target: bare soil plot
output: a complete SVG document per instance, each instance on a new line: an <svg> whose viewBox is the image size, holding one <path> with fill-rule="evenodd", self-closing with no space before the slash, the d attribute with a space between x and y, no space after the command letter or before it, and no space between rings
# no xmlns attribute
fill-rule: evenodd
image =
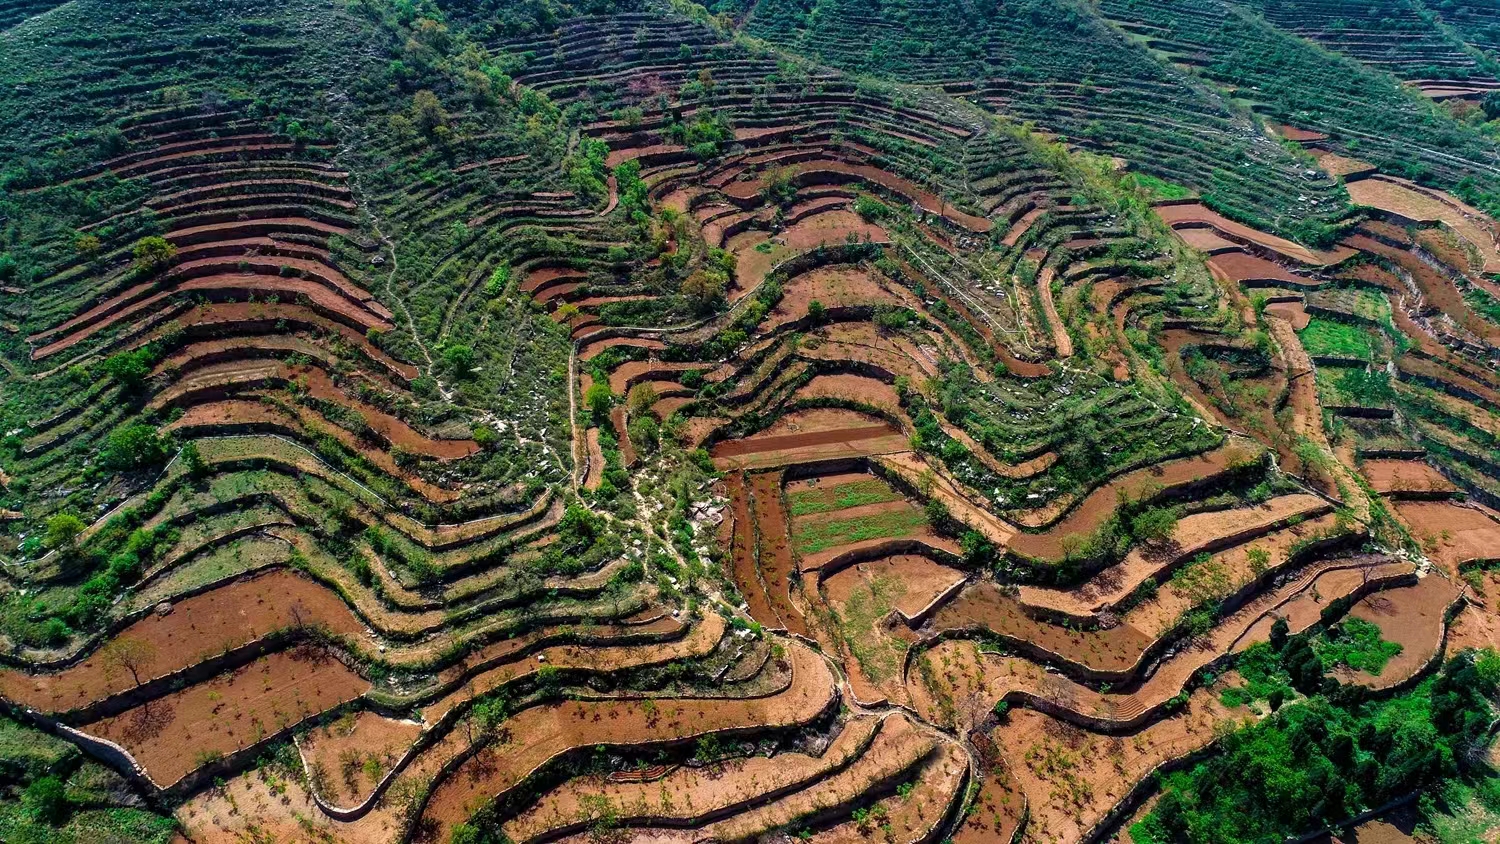
<svg viewBox="0 0 1500 844"><path fill-rule="evenodd" d="M1272 314L1288 322L1293 330L1300 331L1306 328L1311 320L1311 315L1307 313L1304 306L1300 303L1276 303L1268 306L1267 311Z"/></svg>
<svg viewBox="0 0 1500 844"><path fill-rule="evenodd" d="M752 474L750 485L757 539L757 558L760 580L764 583L773 609L789 632L805 636L809 633L801 613L792 601L796 568L787 531L787 517L782 501L782 474L774 471Z"/></svg>
<svg viewBox="0 0 1500 844"><path fill-rule="evenodd" d="M966 730L984 719L997 701L1008 700L1014 705L1042 704L1069 710L1076 715L1125 728L1137 725L1166 705L1198 670L1226 654L1242 651L1254 643L1267 641L1276 617L1286 617L1294 634L1319 621L1328 604L1363 589L1390 585L1410 576L1414 567L1407 563L1383 563L1378 559L1363 563L1350 560L1326 560L1309 565L1279 587L1256 596L1199 637L1180 640L1132 692L1102 691L1047 669L1031 657L981 653L981 645L971 641L943 640L913 659L906 683L914 708L932 721Z"/></svg>
<svg viewBox="0 0 1500 844"><path fill-rule="evenodd" d="M807 400L834 399L846 401L856 401L897 417L903 413L898 396L894 387L879 380L865 376L849 374L821 374L816 376L794 394L794 401Z"/></svg>
<svg viewBox="0 0 1500 844"><path fill-rule="evenodd" d="M826 308L840 308L863 305L906 305L907 300L888 289L874 272L858 267L845 265L822 266L796 276L785 285L783 297L770 314L769 328L773 328L805 316L811 302L817 301Z"/></svg>
<svg viewBox="0 0 1500 844"><path fill-rule="evenodd" d="M584 488L590 490L596 490L602 481L605 460L600 441L598 427L590 427L586 434L586 444L588 464L588 470L583 483Z"/></svg>
<svg viewBox="0 0 1500 844"><path fill-rule="evenodd" d="M308 645L278 652L209 681L169 695L81 727L84 732L108 739L126 748L159 786L167 787L214 758L252 746L312 716L363 695L371 685L324 650Z"/></svg>
<svg viewBox="0 0 1500 844"><path fill-rule="evenodd" d="M142 682L161 677L292 626L317 624L336 634L365 638L365 627L334 591L289 570L279 569L242 579L172 604L165 614L153 612L118 633L113 640L137 643L145 656L134 666ZM45 711L67 711L135 687L135 679L126 668L110 663L108 647L58 673L30 674L10 669L0 670L0 691L7 699Z"/></svg>
<svg viewBox="0 0 1500 844"><path fill-rule="evenodd" d="M817 780L853 761L866 750L880 729L883 718L858 716L845 723L829 747L817 756L794 752L731 760L705 768L679 767L660 778L644 782L612 782L601 776L580 777L546 793L540 800L503 826L508 837L521 844L580 829L597 812L591 809L601 798L618 812L622 825L647 825L670 819L674 824L689 825L761 797L801 787L816 787Z"/></svg>
<svg viewBox="0 0 1500 844"><path fill-rule="evenodd" d="M421 731L422 725L415 721L393 719L368 710L346 715L328 724L308 732L298 743L309 772L314 772L314 781L321 783L320 796L335 806L351 807L366 799L386 773L393 767Z"/></svg>
<svg viewBox="0 0 1500 844"><path fill-rule="evenodd" d="M1486 273L1500 272L1500 252L1497 248L1496 224L1481 212L1446 193L1422 187L1395 177L1377 175L1369 178L1355 180L1347 184L1350 197L1355 203L1385 210L1416 222L1437 222L1442 223L1476 248L1482 259L1482 271Z"/></svg>
<svg viewBox="0 0 1500 844"><path fill-rule="evenodd" d="M955 743L945 742L938 747L909 778L910 792L885 796L868 806L869 818L853 818L829 829L814 834L810 840L816 844L851 844L868 841L878 830L887 842L899 842L903 844L926 844L939 832L938 825L947 818L950 810L958 798L969 767L968 755Z"/></svg>
<svg viewBox="0 0 1500 844"><path fill-rule="evenodd" d="M839 651L845 655L843 662L856 698L867 703L885 700L904 702L906 695L901 674L908 643L889 629L893 614L910 621L965 581L967 575L919 555L897 555L851 566L819 580L819 596L832 615L831 634Z"/></svg>
<svg viewBox="0 0 1500 844"><path fill-rule="evenodd" d="M1023 603L1076 615L1097 613L1123 600L1147 578L1157 575L1162 569L1203 550L1229 544L1253 543L1254 538L1293 518L1303 518L1327 512L1333 508L1322 499L1314 495L1297 494L1278 497L1260 505L1189 515L1180 519L1168 547L1133 549L1121 563L1102 571L1079 586L1065 589L1024 585L1019 590Z"/></svg>
<svg viewBox="0 0 1500 844"><path fill-rule="evenodd" d="M920 555L902 554L860 563L823 578L820 582L820 588L828 603L836 608L847 603L860 584L890 583L893 590L890 600L891 609L908 619L915 618L968 577L965 573Z"/></svg>
<svg viewBox="0 0 1500 844"><path fill-rule="evenodd" d="M1207 225L1230 237L1254 244L1282 255L1295 262L1310 265L1325 265L1337 263L1353 255L1355 250L1344 247L1328 250L1315 250L1276 236L1265 233L1246 225L1235 222L1209 209L1200 203L1168 204L1155 206L1158 215L1173 228L1190 227L1194 225Z"/></svg>
<svg viewBox="0 0 1500 844"><path fill-rule="evenodd" d="M1283 124L1272 125L1273 130L1288 140L1298 143L1306 143L1327 140L1329 135L1317 131L1303 129Z"/></svg>
<svg viewBox="0 0 1500 844"><path fill-rule="evenodd" d="M579 351L579 359L585 361L590 360L609 348L618 346L642 348L651 351L658 351L665 348L665 343L656 339L621 337L591 341L581 345Z"/></svg>
<svg viewBox="0 0 1500 844"><path fill-rule="evenodd" d="M1209 266L1219 271L1227 278L1237 283L1275 281L1301 286L1310 286L1316 283L1307 277L1295 275L1279 264L1244 252L1228 252L1214 255L1208 259Z"/></svg>
<svg viewBox="0 0 1500 844"><path fill-rule="evenodd" d="M731 574L752 618L773 629L782 627L781 619L772 607L766 585L761 581L756 556L756 525L751 513L749 488L745 478L740 472L730 472L726 477L726 487L731 507L730 528L730 541L732 565Z"/></svg>
<svg viewBox="0 0 1500 844"><path fill-rule="evenodd" d="M1451 653L1466 648L1500 648L1500 605L1496 604L1500 596L1500 570L1480 570L1471 577L1471 585L1466 594L1467 604L1454 618L1449 629L1447 646Z"/></svg>
<svg viewBox="0 0 1500 844"><path fill-rule="evenodd" d="M1358 177L1374 173L1377 168L1373 165L1365 161L1336 154L1332 152L1320 149L1312 152L1320 167L1331 176L1338 178Z"/></svg>
<svg viewBox="0 0 1500 844"><path fill-rule="evenodd" d="M533 676L545 666L578 671L605 672L684 659L700 658L711 651L721 640L728 626L722 617L710 612L688 630L688 635L662 641L633 644L610 644L607 638L599 642L586 644L552 644L533 653L519 648L506 654L493 656L478 664L487 666L484 670L466 677L462 686L421 708L422 719L429 725L441 722L453 710L508 683Z"/></svg>
<svg viewBox="0 0 1500 844"><path fill-rule="evenodd" d="M445 840L452 826L464 820L495 796L511 788L547 762L572 748L598 746L631 746L678 742L708 734L751 729L762 730L805 723L823 712L836 697L833 676L821 659L803 646L790 645L787 654L792 663L792 683L784 691L761 699L618 701L572 701L527 709L507 721L509 732L516 740L483 748L435 785L423 817L435 825L436 840Z"/></svg>
<svg viewBox="0 0 1500 844"><path fill-rule="evenodd" d="M1366 235L1358 234L1346 239L1348 243L1359 246L1363 251L1388 259L1410 274L1429 303L1451 317L1464 328L1489 342L1500 342L1500 329L1472 310L1454 281L1449 275L1434 268L1413 252L1393 247ZM1496 264L1500 268L1500 253L1497 253Z"/></svg>
<svg viewBox="0 0 1500 844"><path fill-rule="evenodd" d="M970 741L977 751L979 772L982 779L974 799L973 809L957 830L953 838L954 844L1011 844L1024 821L1026 800L1010 770L1002 750L988 732L971 732Z"/></svg>
<svg viewBox="0 0 1500 844"><path fill-rule="evenodd" d="M1375 688L1387 688L1401 683L1426 666L1436 657L1443 642L1446 611L1459 598L1459 588L1451 581L1435 573L1422 578L1416 585L1383 590L1360 600L1348 614L1379 626L1383 640L1401 645L1402 651L1390 660L1378 676L1340 666L1336 671L1341 680Z"/></svg>
<svg viewBox="0 0 1500 844"><path fill-rule="evenodd" d="M1216 723L1246 717L1246 712L1226 709L1211 689L1195 690L1183 714L1156 722L1129 736L1105 736L1086 732L1070 724L1033 710L1013 710L992 735L997 744L1010 750L1013 774L1028 799L1029 814L1028 832L1045 840L1078 841L1136 784L1162 763L1197 751L1214 740Z"/></svg>
<svg viewBox="0 0 1500 844"><path fill-rule="evenodd" d="M856 801L875 784L896 781L916 776L935 752L940 754L944 769L958 762L946 743L939 745L937 739L914 724L904 715L896 715L886 719L875 742L854 764L824 780L815 788L802 790L770 804L738 814L705 828L704 836L720 840L743 840L754 837L807 816L845 809L852 811L857 805Z"/></svg>
<svg viewBox="0 0 1500 844"><path fill-rule="evenodd" d="M1491 560L1500 557L1500 522L1487 510L1476 505L1451 502L1397 501L1392 505L1398 515L1409 527L1414 538L1422 545L1424 553L1442 564L1454 573L1461 564L1477 560Z"/></svg>
<svg viewBox="0 0 1500 844"><path fill-rule="evenodd" d="M720 469L758 468L846 457L865 456L909 449L907 438L889 424L852 411L820 409L790 413L764 431L751 437L718 443L710 451Z"/></svg>
<svg viewBox="0 0 1500 844"><path fill-rule="evenodd" d="M1425 462L1417 460L1369 459L1363 462L1360 470L1375 491L1380 494L1399 497L1403 494L1447 494L1456 492L1457 488L1435 469Z"/></svg>
<svg viewBox="0 0 1500 844"><path fill-rule="evenodd" d="M1010 548L1017 553L1037 559L1056 559L1063 555L1065 538L1073 534L1083 535L1097 528L1115 511L1120 497L1137 498L1148 492L1165 490L1202 481L1255 456L1243 445L1232 442L1211 452L1155 465L1127 473L1097 488L1079 503L1068 510L1066 517L1042 532L1032 533L1020 532L1011 537ZM1050 507L1016 520L1025 525L1038 527L1060 517L1062 507Z"/></svg>
<svg viewBox="0 0 1500 844"><path fill-rule="evenodd" d="M1326 514L1283 527L1241 544L1210 555L1205 559L1195 555L1188 559L1169 577L1161 576L1162 584L1154 597L1139 604L1126 614L1126 622L1153 637L1162 635L1180 623L1185 613L1233 594L1265 573L1285 568L1292 560L1294 551L1301 545L1340 535L1341 526L1337 515L1327 512L1333 508L1325 506L1320 510ZM1252 553L1265 556L1258 561L1250 557Z"/></svg>
<svg viewBox="0 0 1500 844"><path fill-rule="evenodd" d="M1174 231L1188 246L1210 255L1233 251L1244 251L1240 245L1217 234L1210 228L1181 228Z"/></svg>
<svg viewBox="0 0 1500 844"><path fill-rule="evenodd" d="M935 613L930 624L933 631L979 631L1031 646L1097 672L1126 673L1134 670L1153 639L1132 626L1124 625L1098 630L1074 630L1039 620L1030 615L1018 600L1005 594L992 582L980 581L966 588L954 599Z"/></svg>
<svg viewBox="0 0 1500 844"><path fill-rule="evenodd" d="M805 217L784 230L778 236L789 248L803 250L826 246L844 245L851 235L858 240L879 243L889 241L889 234L880 226L867 222L854 212L842 210L831 210Z"/></svg>

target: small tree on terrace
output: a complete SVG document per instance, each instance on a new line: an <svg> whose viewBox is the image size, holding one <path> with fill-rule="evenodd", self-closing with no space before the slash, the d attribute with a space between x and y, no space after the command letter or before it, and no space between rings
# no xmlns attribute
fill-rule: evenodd
<svg viewBox="0 0 1500 844"><path fill-rule="evenodd" d="M715 268L705 268L692 273L683 282L680 289L681 293L692 301L696 309L703 310L713 304L726 290L729 279L727 274Z"/></svg>
<svg viewBox="0 0 1500 844"><path fill-rule="evenodd" d="M67 817L69 805L64 784L58 777L49 775L35 780L25 790L22 796L22 803L34 819L55 826L60 825Z"/></svg>
<svg viewBox="0 0 1500 844"><path fill-rule="evenodd" d="M188 475L195 479L201 479L209 473L209 466L201 454L196 442L188 442L179 452L179 456Z"/></svg>
<svg viewBox="0 0 1500 844"><path fill-rule="evenodd" d="M1172 537L1177 525L1177 515L1171 508L1157 507L1142 511L1131 520L1131 534L1137 541L1151 545L1166 544Z"/></svg>
<svg viewBox="0 0 1500 844"><path fill-rule="evenodd" d="M153 361L151 353L145 348L133 351L121 351L104 360L103 369L106 374L119 381L128 388L138 387L150 373Z"/></svg>
<svg viewBox="0 0 1500 844"><path fill-rule="evenodd" d="M613 395L608 385L601 382L596 382L589 387L585 394L585 402L593 416L596 423L601 423L607 419L613 403Z"/></svg>
<svg viewBox="0 0 1500 844"><path fill-rule="evenodd" d="M141 672L147 670L154 661L156 653L154 647L149 643L136 638L122 637L111 641L101 649L100 656L106 677L110 677L122 670L129 672L137 687L142 683Z"/></svg>
<svg viewBox="0 0 1500 844"><path fill-rule="evenodd" d="M445 363L457 377L468 377L471 373L475 359L474 351L470 346L459 344L452 344L445 347L442 354Z"/></svg>
<svg viewBox="0 0 1500 844"><path fill-rule="evenodd" d="M168 454L168 439L159 435L155 427L147 424L138 424L116 429L110 433L101 456L101 463L107 469L122 471L138 469L163 462Z"/></svg>
<svg viewBox="0 0 1500 844"><path fill-rule="evenodd" d="M410 119L421 132L431 137L440 138L447 134L449 115L436 95L430 90L423 89L414 94L410 112Z"/></svg>
<svg viewBox="0 0 1500 844"><path fill-rule="evenodd" d="M85 528L84 522L75 515L67 512L63 512L54 515L47 520L45 533L43 541L47 548L66 553L75 549L77 538Z"/></svg>
<svg viewBox="0 0 1500 844"><path fill-rule="evenodd" d="M638 416L648 411L658 401L658 394L652 385L648 383L638 383L630 389L627 400L628 411L633 416Z"/></svg>
<svg viewBox="0 0 1500 844"><path fill-rule="evenodd" d="M85 258L92 260L98 254L102 247L102 241L97 235L91 234L82 234L75 239L75 247L78 253Z"/></svg>
<svg viewBox="0 0 1500 844"><path fill-rule="evenodd" d="M160 235L152 235L140 239L133 246L134 267L138 270L144 272L153 272L160 269L170 263L175 257L177 253L177 247Z"/></svg>

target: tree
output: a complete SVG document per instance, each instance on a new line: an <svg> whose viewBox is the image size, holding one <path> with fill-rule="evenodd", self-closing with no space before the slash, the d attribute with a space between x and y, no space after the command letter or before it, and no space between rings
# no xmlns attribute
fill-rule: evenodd
<svg viewBox="0 0 1500 844"><path fill-rule="evenodd" d="M43 543L47 548L66 553L74 551L77 537L84 531L85 525L75 514L63 512L54 515L47 520Z"/></svg>
<svg viewBox="0 0 1500 844"><path fill-rule="evenodd" d="M1253 547L1247 550L1247 558L1251 566L1252 573L1257 577L1267 571L1270 565L1270 553L1266 549L1259 547Z"/></svg>
<svg viewBox="0 0 1500 844"><path fill-rule="evenodd" d="M494 697L481 701L473 706L470 716L475 727L481 736L488 737L494 737L498 735L500 726L508 716L508 701L503 698Z"/></svg>
<svg viewBox="0 0 1500 844"><path fill-rule="evenodd" d="M681 285L680 292L693 301L695 308L703 309L715 302L726 290L728 283L728 276L720 270L705 268L692 273Z"/></svg>
<svg viewBox="0 0 1500 844"><path fill-rule="evenodd" d="M109 376L119 381L128 388L138 387L150 373L154 357L148 349L143 348L133 351L121 351L104 360L103 370Z"/></svg>
<svg viewBox="0 0 1500 844"><path fill-rule="evenodd" d="M97 235L91 234L82 234L75 241L75 248L80 255L86 258L92 259L99 252L102 247L102 241Z"/></svg>
<svg viewBox="0 0 1500 844"><path fill-rule="evenodd" d="M631 388L628 394L627 401L628 412L633 416L644 414L658 401L658 394L652 385L648 383L638 383Z"/></svg>
<svg viewBox="0 0 1500 844"><path fill-rule="evenodd" d="M155 427L147 424L137 424L118 428L111 432L101 455L101 463L107 469L122 471L133 470L164 462L168 453L168 439L158 434Z"/></svg>
<svg viewBox="0 0 1500 844"><path fill-rule="evenodd" d="M875 221L889 216L891 212L890 208L878 200L866 195L862 194L855 198L853 208L856 213L867 221Z"/></svg>
<svg viewBox="0 0 1500 844"><path fill-rule="evenodd" d="M1177 525L1177 514L1170 508L1158 507L1146 510L1136 515L1131 522L1131 535L1139 542L1150 544L1161 544L1171 539Z"/></svg>
<svg viewBox="0 0 1500 844"><path fill-rule="evenodd" d="M58 777L50 775L38 779L28 785L21 798L27 810L35 820L54 826L59 826L67 817L69 805L64 784Z"/></svg>
<svg viewBox="0 0 1500 844"><path fill-rule="evenodd" d="M177 253L177 247L160 235L153 235L142 238L135 243L132 250L135 268L142 272L153 272L163 267L172 261Z"/></svg>
<svg viewBox="0 0 1500 844"><path fill-rule="evenodd" d="M156 654L154 646L143 640L122 636L111 641L100 650L100 657L106 677L111 677L123 669L129 673L137 686L142 684L141 672L147 670L154 662Z"/></svg>
<svg viewBox="0 0 1500 844"><path fill-rule="evenodd" d="M816 323L822 323L826 315L826 307L819 301L815 299L809 302L808 309L808 314L811 320Z"/></svg>
<svg viewBox="0 0 1500 844"><path fill-rule="evenodd" d="M628 427L628 435L632 443L638 451L647 454L654 453L660 442L660 425L652 414L646 413L632 418Z"/></svg>
<svg viewBox="0 0 1500 844"><path fill-rule="evenodd" d="M411 122L423 133L431 137L445 136L450 116L435 93L430 90L424 89L417 92L413 97L410 113Z"/></svg>
<svg viewBox="0 0 1500 844"><path fill-rule="evenodd" d="M1487 120L1493 120L1500 119L1500 91L1493 91L1486 94L1481 101L1481 107Z"/></svg>
<svg viewBox="0 0 1500 844"><path fill-rule="evenodd" d="M473 427L472 436L476 443L482 448L488 449L494 446L499 440L499 435L492 427L486 424L478 424Z"/></svg>
<svg viewBox="0 0 1500 844"><path fill-rule="evenodd" d="M474 364L475 357L473 349L469 346L461 344L450 344L443 349L442 356L446 365L459 377L466 377L470 374Z"/></svg>
<svg viewBox="0 0 1500 844"><path fill-rule="evenodd" d="M613 405L613 395L608 385L602 382L594 382L586 392L584 399L597 424L606 420Z"/></svg>
<svg viewBox="0 0 1500 844"><path fill-rule="evenodd" d="M494 270L486 283L485 292L491 296L497 296L504 292L508 285L512 276L510 264L502 262Z"/></svg>
<svg viewBox="0 0 1500 844"><path fill-rule="evenodd" d="M1270 633L1270 645L1274 651L1282 651L1285 647L1289 637L1289 625L1287 621L1284 617L1278 617L1273 623Z"/></svg>
<svg viewBox="0 0 1500 844"><path fill-rule="evenodd" d="M189 442L180 449L179 455L189 476L195 479L200 479L208 475L209 466L202 456L196 442Z"/></svg>

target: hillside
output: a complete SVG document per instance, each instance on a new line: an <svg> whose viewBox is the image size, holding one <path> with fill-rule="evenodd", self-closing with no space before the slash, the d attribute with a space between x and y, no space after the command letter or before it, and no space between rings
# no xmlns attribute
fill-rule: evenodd
<svg viewBox="0 0 1500 844"><path fill-rule="evenodd" d="M0 6L0 841L642 842L646 841L1267 842L1331 829L1457 842L1498 824L1500 781L1490 766L1500 671L1495 541L1500 532L1500 19L1483 3L1413 0L715 0L13 0Z"/></svg>

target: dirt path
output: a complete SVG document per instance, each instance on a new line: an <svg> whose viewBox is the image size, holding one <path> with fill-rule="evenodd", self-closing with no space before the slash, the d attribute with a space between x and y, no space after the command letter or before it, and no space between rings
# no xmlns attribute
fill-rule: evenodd
<svg viewBox="0 0 1500 844"><path fill-rule="evenodd" d="M1055 305L1052 285L1055 275L1055 268L1047 267L1038 275L1036 283L1039 297L1050 331L1058 358L1070 358L1073 353L1072 339L1063 323Z"/></svg>
<svg viewBox="0 0 1500 844"><path fill-rule="evenodd" d="M1322 423L1322 410L1317 398L1313 364L1289 322L1268 312L1265 322L1272 336L1282 353L1292 391L1293 423L1293 434L1306 437L1315 444L1323 455L1344 504L1352 510L1362 522L1370 519L1370 502L1361 481L1352 468L1339 459L1331 447Z"/></svg>

